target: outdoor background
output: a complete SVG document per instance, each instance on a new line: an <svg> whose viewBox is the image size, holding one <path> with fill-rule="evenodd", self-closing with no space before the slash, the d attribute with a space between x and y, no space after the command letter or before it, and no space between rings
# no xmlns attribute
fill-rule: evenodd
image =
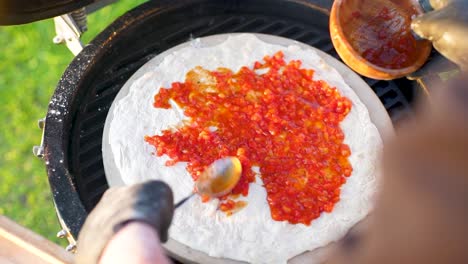
<svg viewBox="0 0 468 264"><path fill-rule="evenodd" d="M51 42L56 33L52 18L43 21L17 26L0 27L0 181L0 214L10 218L55 242L60 242L55 236L60 227L57 221L43 161L33 156L32 147L39 144L41 139L41 132L37 126L37 120L45 116L49 100L61 75L74 57L67 49L65 45L56 45ZM102 30L122 14L145 1L139 0L121 0L88 16L88 31L84 33L82 40L84 44L88 43ZM66 245L66 241L60 240L61 245Z"/></svg>

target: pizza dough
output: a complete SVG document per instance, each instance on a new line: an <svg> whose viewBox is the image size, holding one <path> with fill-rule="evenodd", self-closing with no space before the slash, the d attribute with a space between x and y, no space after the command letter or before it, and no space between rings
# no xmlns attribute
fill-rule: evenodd
<svg viewBox="0 0 468 264"><path fill-rule="evenodd" d="M349 158L354 170L352 175L342 187L341 198L331 213L324 213L309 226L291 224L272 220L264 189L260 178L250 185L249 196L241 198L248 202L248 206L239 212L229 217L217 209L217 199L203 204L199 198L191 199L175 212L173 223L169 231L171 238L196 250L202 251L212 256L256 263L285 263L289 259L306 251L317 249L341 238L354 225L369 213L377 186L378 171L377 165L382 143L378 130L371 121L367 110L354 92L343 80L336 70L327 65L314 51L293 45L287 47L265 43L250 33L229 37L224 43L208 48L191 45L166 56L162 62L151 64L147 67L148 71L133 82L127 95L118 101L114 102L112 119L109 125L109 143L116 167L126 185L150 179L160 179L169 184L174 191L175 202L190 194L193 188L192 178L185 169L186 163L179 163L171 167L166 167L167 156L157 157L152 154L155 149L144 141L144 136L158 134L164 129L177 126L184 118L183 111L174 105L172 109L157 109L152 106L154 96L160 87L170 87L171 82L184 81L186 72L199 65L211 71L219 67L227 67L236 73L242 65L252 67L254 62L262 60L265 55L271 55L280 50L284 53L286 62L295 59L301 60L303 68L315 69L315 79L321 79L338 88L341 93L353 102L352 110L341 124L345 137L345 143L350 146L352 154Z"/></svg>

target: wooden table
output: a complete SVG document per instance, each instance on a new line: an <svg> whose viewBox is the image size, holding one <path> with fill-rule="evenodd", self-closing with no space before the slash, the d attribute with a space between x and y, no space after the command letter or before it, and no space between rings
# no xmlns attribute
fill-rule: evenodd
<svg viewBox="0 0 468 264"><path fill-rule="evenodd" d="M24 264L28 263L43 264L54 264L73 263L73 255L62 248L37 234L21 226L4 216L0 216L0 263L5 264Z"/></svg>

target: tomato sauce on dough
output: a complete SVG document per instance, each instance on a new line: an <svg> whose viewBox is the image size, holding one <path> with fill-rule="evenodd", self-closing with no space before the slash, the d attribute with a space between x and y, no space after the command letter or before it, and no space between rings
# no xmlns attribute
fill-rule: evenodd
<svg viewBox="0 0 468 264"><path fill-rule="evenodd" d="M187 119L177 128L164 130L161 135L146 136L145 141L155 147L156 156L168 155L170 159L165 165L170 166L178 162L188 162L187 169L195 181L206 167L216 160L228 156L237 156L242 164L243 170L240 180L232 192L221 199L220 209L230 214L247 204L231 200L240 195L247 196L249 191L249 183L255 182L256 174L251 168L257 166L266 191L272 219L296 224L300 223L308 225L323 212L331 212L340 198L340 188L353 171L348 158L351 154L349 146L344 143L344 134L340 127L340 123L351 110L352 104L349 99L341 95L336 88L329 85L324 81L314 79L314 70L302 68L300 59L285 63L283 53L280 51L271 56L265 56L262 62L255 62L253 69L244 66L237 73L223 67L211 71L198 66L187 73L185 82L173 82L170 88L161 88L154 98L154 107L169 109L172 101L182 108Z"/></svg>

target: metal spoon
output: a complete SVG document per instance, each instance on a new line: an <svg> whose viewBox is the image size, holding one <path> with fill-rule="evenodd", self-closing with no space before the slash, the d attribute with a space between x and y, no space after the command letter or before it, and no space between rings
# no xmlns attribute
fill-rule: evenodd
<svg viewBox="0 0 468 264"><path fill-rule="evenodd" d="M183 204L192 197L196 194L205 195L216 198L227 194L235 187L239 180L242 172L242 167L240 162L237 157L226 157L215 161L203 172L195 183L196 191L187 197L178 202L175 206L176 209Z"/></svg>

